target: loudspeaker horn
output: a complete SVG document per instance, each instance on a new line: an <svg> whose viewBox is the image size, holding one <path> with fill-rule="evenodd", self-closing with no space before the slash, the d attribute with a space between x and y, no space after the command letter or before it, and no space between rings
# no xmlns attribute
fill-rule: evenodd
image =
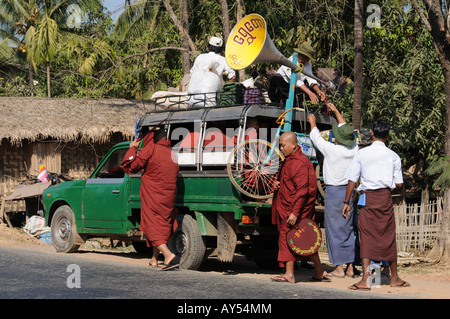
<svg viewBox="0 0 450 319"><path fill-rule="evenodd" d="M249 65L261 62L275 63L285 65L295 70L299 67L297 65L285 57L276 48L267 32L265 19L258 14L250 14L241 19L231 31L226 44L225 54L228 65L232 68L238 70L248 67Z"/></svg>
<svg viewBox="0 0 450 319"><path fill-rule="evenodd" d="M298 72L302 69L278 51L267 32L266 23L264 18L258 14L250 14L240 20L231 31L226 44L225 55L228 65L235 70L241 70L253 64L263 62L281 64L291 68L294 72ZM326 82L315 76L302 70L301 72L305 75L325 84L329 89L334 89L334 84L328 81Z"/></svg>

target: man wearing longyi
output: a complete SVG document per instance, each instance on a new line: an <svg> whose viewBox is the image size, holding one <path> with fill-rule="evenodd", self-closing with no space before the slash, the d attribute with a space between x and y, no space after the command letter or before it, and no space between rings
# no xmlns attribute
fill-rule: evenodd
<svg viewBox="0 0 450 319"><path fill-rule="evenodd" d="M289 248L286 237L289 230L300 220L304 218L314 219L315 213L315 202L317 190L317 185L316 176L311 162L302 152L297 140L295 133L289 131L282 134L279 141L280 149L286 158L281 166L275 186L275 190L272 203L272 223L277 225L279 233L278 248L279 246L278 259L280 266L286 268L284 275L271 277L271 281L295 283L294 270L294 263L301 258L292 252ZM326 276L326 272L322 267L318 253L309 257L315 266L315 275L310 279L314 281L331 281Z"/></svg>
<svg viewBox="0 0 450 319"><path fill-rule="evenodd" d="M347 219L350 211L350 199L357 182L361 181L358 190L366 201L359 201L358 206L362 206L359 210L358 224L360 240L360 254L363 270L363 279L348 288L354 290L369 290L370 286L368 282L370 260L387 260L390 266L391 278L390 287L408 287L410 284L400 279L397 272L397 250L396 245L395 222L391 191L397 187L402 187L403 181L400 157L384 145L388 139L390 127L388 122L380 120L373 123L372 134L373 141L372 145L358 151L354 157L346 174L349 181L347 187L342 216Z"/></svg>

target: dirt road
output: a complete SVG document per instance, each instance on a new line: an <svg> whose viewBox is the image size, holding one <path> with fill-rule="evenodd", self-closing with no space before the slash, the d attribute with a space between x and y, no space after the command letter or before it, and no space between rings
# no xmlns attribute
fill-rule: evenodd
<svg viewBox="0 0 450 319"><path fill-rule="evenodd" d="M399 257L399 263L400 267L399 272L402 279L410 283L412 287L402 288L393 288L384 280L379 288L373 287L367 294L375 293L380 294L393 294L401 296L428 299L450 299L450 265L434 264L424 258L405 258ZM255 266L253 262L247 261L245 257L237 255L233 263L221 263L213 258L207 260L199 271L223 273L225 275L243 276L257 278L268 281L276 272L263 270ZM44 243L24 233L18 228L9 228L4 224L0 224L0 246L23 248L32 248L38 250L55 250L52 246ZM148 265L148 258L129 251L107 251L99 248L95 249L86 245L80 248L83 252L80 256L87 258L143 265ZM313 270L301 268L295 271L296 279L296 284L303 284L340 289L347 289L351 285L360 280L352 278L333 278L331 283L319 282L310 282L309 278L313 275ZM321 260L326 270L331 271L335 268L329 264L327 254L321 252ZM276 285L284 285L288 283L272 283Z"/></svg>

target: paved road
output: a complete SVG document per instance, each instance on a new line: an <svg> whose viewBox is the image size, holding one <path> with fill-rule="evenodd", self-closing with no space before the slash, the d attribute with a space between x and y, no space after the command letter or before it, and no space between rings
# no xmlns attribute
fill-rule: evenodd
<svg viewBox="0 0 450 319"><path fill-rule="evenodd" d="M189 306L190 301L198 303L200 299L219 300L229 300L236 299L252 303L270 303L272 299L287 299L380 298L388 298L384 295L358 293L327 288L321 288L299 284L294 285L272 283L268 281L222 274L185 270L161 271L140 265L116 262L102 261L82 258L76 254L61 254L23 249L0 247L0 299L14 298L25 299L51 299L55 298L68 299L74 298L89 299L97 298L104 299L179 299L176 305Z"/></svg>

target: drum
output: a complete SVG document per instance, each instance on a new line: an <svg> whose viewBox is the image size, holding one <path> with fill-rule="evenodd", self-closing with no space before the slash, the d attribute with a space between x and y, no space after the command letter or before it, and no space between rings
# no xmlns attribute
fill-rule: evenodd
<svg viewBox="0 0 450 319"><path fill-rule="evenodd" d="M287 236L287 241L288 245L292 252L300 256L309 256L313 255L318 252L322 242L322 234L320 229L316 223L313 220L306 218L300 220L292 229L288 231Z"/></svg>

